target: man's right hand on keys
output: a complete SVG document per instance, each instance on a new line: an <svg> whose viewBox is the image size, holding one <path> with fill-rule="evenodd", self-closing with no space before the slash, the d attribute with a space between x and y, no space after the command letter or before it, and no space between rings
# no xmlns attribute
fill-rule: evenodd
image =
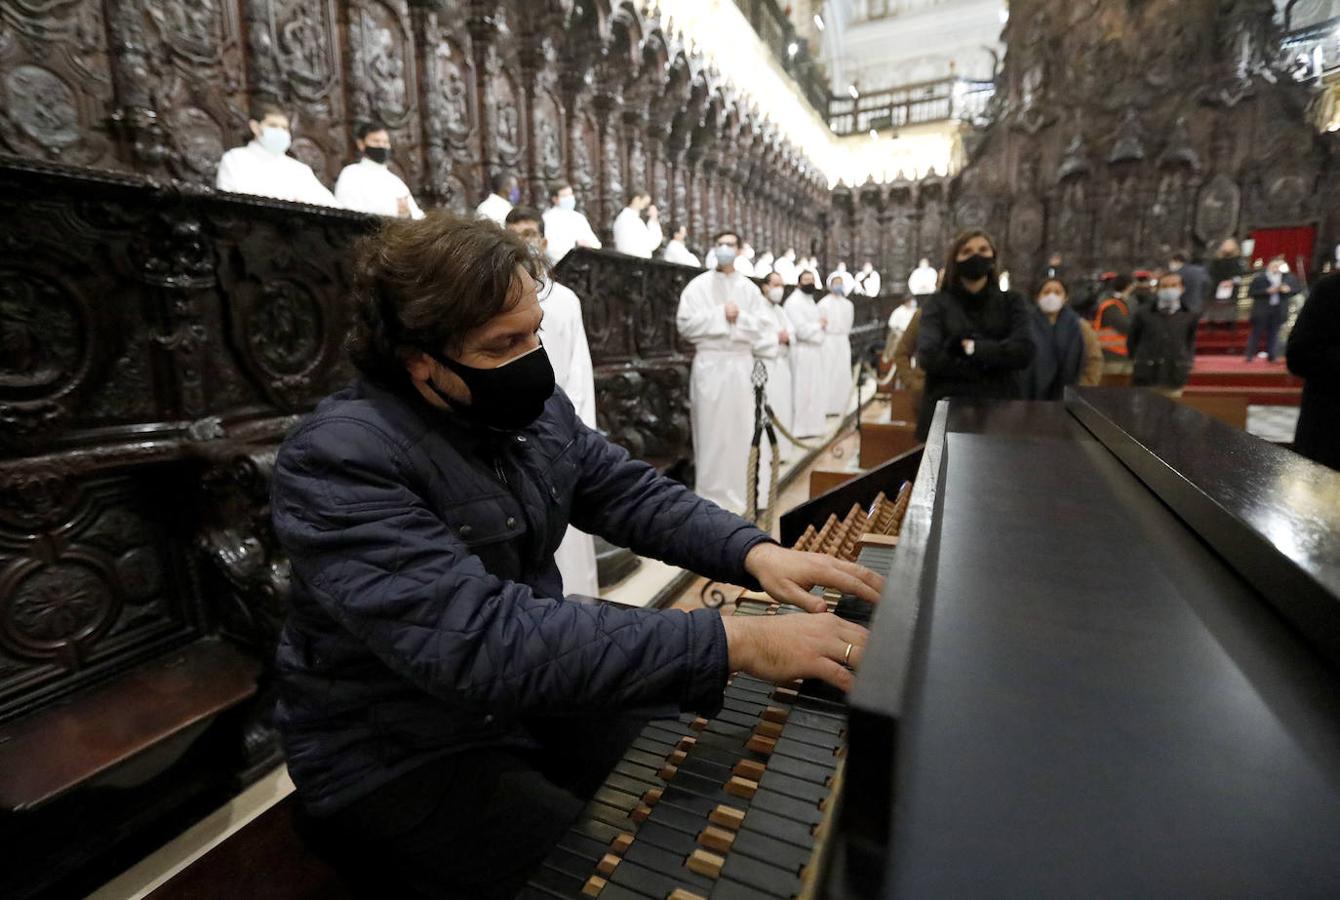
<svg viewBox="0 0 1340 900"><path fill-rule="evenodd" d="M722 619L727 634L730 671L742 671L766 681L777 683L803 678L818 678L844 691L849 691L855 681L852 669L859 667L868 638L868 631L863 627L846 621L830 613L774 616L727 616Z"/></svg>

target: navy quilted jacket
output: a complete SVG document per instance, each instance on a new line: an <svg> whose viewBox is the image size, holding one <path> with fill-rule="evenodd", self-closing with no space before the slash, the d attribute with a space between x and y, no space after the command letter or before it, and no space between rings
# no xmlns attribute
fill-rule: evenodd
<svg viewBox="0 0 1340 900"><path fill-rule="evenodd" d="M292 606L277 654L280 694L277 716L294 781L311 812L330 812L427 760L474 746L528 746L527 717L673 706L710 713L719 707L727 672L726 636L715 611L660 612L565 600L553 555L569 523L640 553L731 583L753 584L743 570L744 556L767 535L653 470L581 423L566 396L556 391L538 421L519 433L481 429L413 398L358 380L327 399L285 439L274 470L272 505L275 530L293 565Z"/></svg>

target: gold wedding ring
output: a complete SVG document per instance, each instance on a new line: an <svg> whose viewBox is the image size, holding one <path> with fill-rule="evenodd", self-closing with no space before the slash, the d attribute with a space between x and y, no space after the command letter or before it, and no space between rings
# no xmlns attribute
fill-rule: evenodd
<svg viewBox="0 0 1340 900"><path fill-rule="evenodd" d="M850 667L850 657L853 647L853 643L848 642L844 654L842 662L845 667Z"/></svg>

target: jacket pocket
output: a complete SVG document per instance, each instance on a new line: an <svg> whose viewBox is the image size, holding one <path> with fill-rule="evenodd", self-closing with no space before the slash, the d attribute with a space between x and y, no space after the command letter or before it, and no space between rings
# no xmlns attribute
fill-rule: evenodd
<svg viewBox="0 0 1340 900"><path fill-rule="evenodd" d="M439 512L450 531L472 549L513 539L525 533L525 521L515 500L509 495L499 493L465 500L450 505Z"/></svg>

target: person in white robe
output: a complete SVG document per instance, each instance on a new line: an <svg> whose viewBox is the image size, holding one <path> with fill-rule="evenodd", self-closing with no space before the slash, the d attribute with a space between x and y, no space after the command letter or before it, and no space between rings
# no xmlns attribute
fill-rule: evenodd
<svg viewBox="0 0 1340 900"><path fill-rule="evenodd" d="M758 277L753 262L755 253L751 245L745 243L740 254L736 259L735 264L736 271L748 278Z"/></svg>
<svg viewBox="0 0 1340 900"><path fill-rule="evenodd" d="M758 355L764 362L767 376L766 398L778 424L788 432L794 434L793 387L790 357L793 327L783 307L784 289L780 277L774 272L767 275L761 289L768 302L767 311L777 335L777 342L759 346ZM780 460L784 463L791 459L793 446L780 430L776 432ZM770 451L761 453L761 472L769 473ZM760 506L764 504L767 493L760 489ZM767 443L764 439L760 447L766 447ZM760 485L766 481L761 475Z"/></svg>
<svg viewBox="0 0 1340 900"><path fill-rule="evenodd" d="M572 402L578 417L588 428L596 429L596 413L593 368L583 321L580 300L572 290L550 278L541 285L538 296L543 312L540 336L554 371L555 381ZM599 590L597 565L593 537L570 525L554 557L562 577L564 593L596 597ZM519 207L510 211L505 226L526 240L538 256L546 251L543 219L536 210Z"/></svg>
<svg viewBox="0 0 1340 900"><path fill-rule="evenodd" d="M824 283L830 283L835 276L841 276L845 278L849 277L847 265L846 261L839 261L835 270L829 274Z"/></svg>
<svg viewBox="0 0 1340 900"><path fill-rule="evenodd" d="M769 251L765 251L754 263L755 277L764 278L775 270L775 259L773 254Z"/></svg>
<svg viewBox="0 0 1340 900"><path fill-rule="evenodd" d="M857 291L864 296L874 298L879 297L882 287L882 279L880 275L874 268L872 262L866 260L861 270L855 277Z"/></svg>
<svg viewBox="0 0 1340 900"><path fill-rule="evenodd" d="M248 122L253 138L247 145L229 150L222 156L216 175L216 187L220 190L337 208L340 204L307 164L287 155L292 139L288 115L281 109L273 104L259 104Z"/></svg>
<svg viewBox="0 0 1340 900"><path fill-rule="evenodd" d="M798 280L799 270L796 264L796 250L789 248L775 261L774 268L783 278L783 284L787 286L796 285Z"/></svg>
<svg viewBox="0 0 1340 900"><path fill-rule="evenodd" d="M702 268L702 263L696 255L689 251L685 243L687 236L687 229L682 225L672 229L672 237L667 243L662 255L666 261L679 264Z"/></svg>
<svg viewBox="0 0 1340 900"><path fill-rule="evenodd" d="M825 338L823 349L823 379L825 386L824 410L827 415L841 415L846 414L853 384L850 336L854 319L854 305L845 296L847 286L842 276L836 276L829 282L829 292L818 304L821 314L826 321Z"/></svg>
<svg viewBox="0 0 1340 900"><path fill-rule="evenodd" d="M817 304L818 286L812 274L805 273L785 301L784 310L793 329L790 355L793 390L793 434L800 439L819 437L825 433L825 381L823 377L823 351L827 323Z"/></svg>
<svg viewBox="0 0 1340 900"><path fill-rule="evenodd" d="M778 338L763 297L754 284L734 270L734 262L740 251L740 238L732 232L722 232L714 241L715 268L692 279L682 292L676 318L679 335L695 346L690 385L691 423L696 472L695 492L732 512L741 513L745 510L748 458L755 419L752 380L755 353Z"/></svg>
<svg viewBox="0 0 1340 900"><path fill-rule="evenodd" d="M927 296L937 292L939 278L937 270L931 266L927 258L922 258L918 266L911 274L908 281L908 289L911 294L918 297Z"/></svg>
<svg viewBox="0 0 1340 900"><path fill-rule="evenodd" d="M550 208L544 212L543 218L547 242L546 254L552 264L557 264L574 246L600 250L602 243L593 230L586 216L576 209L577 201L572 187L566 183L555 183L550 190Z"/></svg>
<svg viewBox="0 0 1340 900"><path fill-rule="evenodd" d="M520 198L521 194L517 178L509 173L499 172L493 176L490 183L491 192L476 208L476 215L490 220L501 226L505 223L506 217Z"/></svg>
<svg viewBox="0 0 1340 900"><path fill-rule="evenodd" d="M613 226L615 249L619 252L649 260L664 239L656 207L652 205L650 195L643 191L635 190L629 194L627 206L616 216ZM645 222L642 217L644 210L648 216Z"/></svg>
<svg viewBox="0 0 1340 900"><path fill-rule="evenodd" d="M378 122L363 122L355 131L355 143L362 159L343 168L337 180L334 194L337 201L348 209L390 217L423 218L424 214L415 201L407 185L388 166L391 154L391 141L386 127Z"/></svg>

